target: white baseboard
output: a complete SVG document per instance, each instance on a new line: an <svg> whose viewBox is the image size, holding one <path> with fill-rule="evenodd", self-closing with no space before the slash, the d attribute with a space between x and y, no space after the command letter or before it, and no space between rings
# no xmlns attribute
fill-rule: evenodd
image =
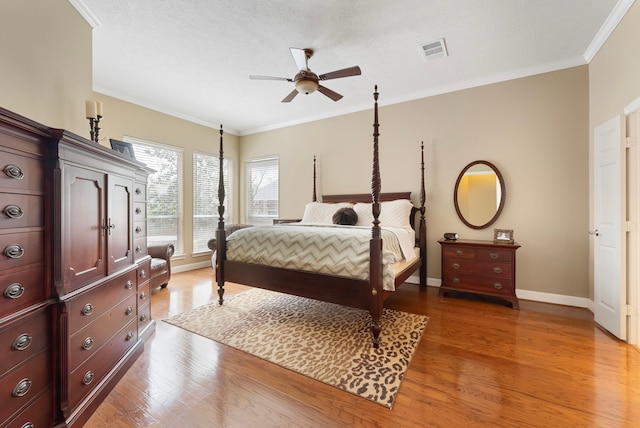
<svg viewBox="0 0 640 428"><path fill-rule="evenodd" d="M573 296L561 295L527 290L517 289L516 294L519 299L555 304L576 307L586 308L593 312L593 303L592 299ZM441 279L437 278L427 278L427 286L441 287ZM419 276L413 274L407 281L408 283L419 284Z"/></svg>
<svg viewBox="0 0 640 428"><path fill-rule="evenodd" d="M210 269L212 265L210 259L207 260L202 262L201 262L176 266L171 268L172 273L179 273L194 270L209 267Z"/></svg>

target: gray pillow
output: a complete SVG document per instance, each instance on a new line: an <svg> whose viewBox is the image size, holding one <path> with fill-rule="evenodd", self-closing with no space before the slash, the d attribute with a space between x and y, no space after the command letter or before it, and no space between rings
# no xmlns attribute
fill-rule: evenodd
<svg viewBox="0 0 640 428"><path fill-rule="evenodd" d="M358 216L354 209L345 207L346 208L341 208L335 212L332 218L334 224L343 225L356 225L358 218Z"/></svg>

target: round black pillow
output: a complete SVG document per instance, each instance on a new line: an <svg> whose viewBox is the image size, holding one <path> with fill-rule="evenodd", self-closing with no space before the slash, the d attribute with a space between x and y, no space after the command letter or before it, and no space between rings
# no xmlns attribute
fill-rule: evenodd
<svg viewBox="0 0 640 428"><path fill-rule="evenodd" d="M343 225L356 225L358 217L354 209L346 207L345 208L341 208L335 212L332 218L334 224Z"/></svg>

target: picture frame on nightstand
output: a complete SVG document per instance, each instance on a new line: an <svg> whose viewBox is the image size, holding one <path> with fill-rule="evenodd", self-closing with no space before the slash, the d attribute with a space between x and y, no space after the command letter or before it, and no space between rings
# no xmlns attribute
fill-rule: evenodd
<svg viewBox="0 0 640 428"><path fill-rule="evenodd" d="M513 244L514 242L513 231L512 229L494 229L494 236L493 241L496 243Z"/></svg>

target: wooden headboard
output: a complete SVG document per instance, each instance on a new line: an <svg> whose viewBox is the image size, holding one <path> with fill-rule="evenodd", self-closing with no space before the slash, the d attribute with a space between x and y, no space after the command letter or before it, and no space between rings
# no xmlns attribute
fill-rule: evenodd
<svg viewBox="0 0 640 428"><path fill-rule="evenodd" d="M322 201L328 203L350 202L353 203L372 203L372 197L371 193L366 194L356 194L334 195L322 195ZM391 193L380 193L380 202L391 201L399 199L406 199L410 200L410 196L411 192L395 192Z"/></svg>

